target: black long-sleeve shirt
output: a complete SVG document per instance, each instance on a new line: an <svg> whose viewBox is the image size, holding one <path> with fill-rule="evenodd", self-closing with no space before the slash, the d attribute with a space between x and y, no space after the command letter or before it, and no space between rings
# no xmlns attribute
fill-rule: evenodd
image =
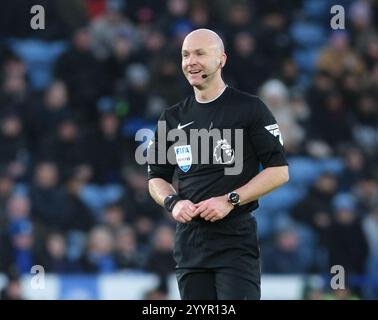
<svg viewBox="0 0 378 320"><path fill-rule="evenodd" d="M282 139L276 120L268 108L258 97L227 87L219 97L210 102L200 103L192 96L168 109L161 115L160 119L166 126L166 134L160 134L158 129L150 143L148 151L148 163L149 179L156 178L161 178L170 183L176 170L178 177L178 194L184 199L188 199L195 203L209 198L226 194L242 186L259 173L261 163L264 168L287 165ZM215 129L220 129L219 135L199 140L197 145L193 129L207 131ZM233 210L232 215L251 211L258 207L258 202L254 201ZM181 137L171 141L167 140L167 135L170 129L179 129L175 132L186 137L187 141ZM158 162L159 152L163 159L169 157L174 161L163 164ZM206 140L210 141L208 156L202 147ZM234 170L234 174L226 174L225 169L240 168L242 170ZM185 136L181 131L186 132Z"/></svg>

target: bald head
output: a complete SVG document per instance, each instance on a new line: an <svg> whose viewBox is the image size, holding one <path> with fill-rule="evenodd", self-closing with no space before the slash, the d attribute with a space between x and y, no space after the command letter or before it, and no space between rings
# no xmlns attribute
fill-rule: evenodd
<svg viewBox="0 0 378 320"><path fill-rule="evenodd" d="M221 75L221 70L225 64L227 58L224 50L224 46L220 37L214 32L208 29L197 29L186 36L183 42L182 49L182 69L186 77L190 84L198 89L208 87L211 83L220 86L224 85Z"/></svg>
<svg viewBox="0 0 378 320"><path fill-rule="evenodd" d="M223 42L219 36L218 34L211 30L202 28L204 29L198 29L193 31L186 36L183 43L183 49L189 46L189 47L193 47L193 44L197 45L201 45L202 48L206 47L218 51L216 52L220 55L224 53L224 47Z"/></svg>

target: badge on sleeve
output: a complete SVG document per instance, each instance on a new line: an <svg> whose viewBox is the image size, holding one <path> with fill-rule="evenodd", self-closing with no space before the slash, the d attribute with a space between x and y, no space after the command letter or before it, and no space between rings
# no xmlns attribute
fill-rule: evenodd
<svg viewBox="0 0 378 320"><path fill-rule="evenodd" d="M176 146L174 147L176 158L177 163L180 169L184 172L188 172L191 166L192 162L192 157L191 146L189 145L185 145L183 146Z"/></svg>
<svg viewBox="0 0 378 320"><path fill-rule="evenodd" d="M265 129L269 131L272 135L276 137L278 136L279 138L279 143L280 141L281 145L283 145L283 141L281 133L279 129L278 124L275 124L271 125L265 126Z"/></svg>

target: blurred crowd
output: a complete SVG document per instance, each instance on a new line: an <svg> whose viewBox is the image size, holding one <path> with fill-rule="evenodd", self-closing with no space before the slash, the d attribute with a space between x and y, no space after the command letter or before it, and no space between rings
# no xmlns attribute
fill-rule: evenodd
<svg viewBox="0 0 378 320"><path fill-rule="evenodd" d="M332 265L343 265L348 276L348 283L358 298L378 298L378 65L377 1L343 0L336 3L345 6L346 30L332 30L330 25L332 1L304 0L289 1L173 0L25 0L4 2L0 15L0 274L26 274L35 263L44 266L46 272L61 274L78 273L103 273L134 269L156 273L162 278L160 292L168 291L164 279L175 270L172 251L175 224L171 217L149 197L145 167L135 164L135 132L141 128L154 128L160 113L192 92L181 72L181 45L185 35L194 29L204 27L218 32L224 41L228 58L223 77L229 85L259 96L266 102L279 123L289 160L291 180L287 186L262 200L256 215L259 222L263 273L328 274ZM46 13L45 31L30 28L30 9L33 4L43 5Z"/></svg>

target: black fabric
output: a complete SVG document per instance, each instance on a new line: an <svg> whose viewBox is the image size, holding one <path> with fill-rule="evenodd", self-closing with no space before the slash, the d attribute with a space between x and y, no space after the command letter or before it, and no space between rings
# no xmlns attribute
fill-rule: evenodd
<svg viewBox="0 0 378 320"><path fill-rule="evenodd" d="M178 193L181 198L191 200L194 204L211 197L224 195L242 186L259 173L260 164L264 167L280 166L287 165L284 148L276 131L269 130L265 127L276 125L276 120L267 107L258 97L227 87L221 96L209 103L198 103L193 96L166 110L160 117L160 121L165 121L167 133L170 129L176 129L180 125L191 124L183 128L188 138L187 144L191 146L193 159L197 158L203 160L198 164L192 164L188 172L183 172L176 163L158 164L159 153L164 158L170 157L176 159L172 146L173 142L167 141L167 135L159 136L157 131L149 149L149 179L156 178L161 178L171 183L175 171L178 178ZM241 148L235 142L235 135L236 129L243 129L243 159L235 158L234 164L225 164L217 163L214 159L214 153L217 142L211 136L210 141L208 164L202 164L205 156L201 154L201 143L197 148L190 137L190 129L209 130L210 127L218 130L231 129L231 141L227 141L237 157L237 148ZM231 215L249 212L258 207L258 202L254 201L233 210ZM225 175L225 168L232 168L238 162L243 163L242 173L235 175Z"/></svg>
<svg viewBox="0 0 378 320"><path fill-rule="evenodd" d="M253 216L247 214L243 216L234 218L226 222L222 220L212 223L201 220L193 221L185 224L179 223L177 226L174 252L174 256L177 263L176 270L180 293L182 299L234 299L241 300L260 299L260 251L258 243L256 221Z"/></svg>
<svg viewBox="0 0 378 320"><path fill-rule="evenodd" d="M203 269L191 270L185 273L178 273L177 277L181 300L260 300L261 296L260 286L252 281L240 277L234 270L225 268L221 269L214 271Z"/></svg>
<svg viewBox="0 0 378 320"><path fill-rule="evenodd" d="M177 223L176 228L174 252L174 257L177 264L177 268L200 268L235 267L236 264L242 269L244 267L249 268L251 263L255 263L260 257L257 235L257 229L255 217L250 214L246 214L242 216L236 216L227 220L223 219L213 222L206 221L202 219L198 220L193 220L186 223ZM246 277L250 274L246 271L245 275ZM254 276L254 271L252 270L252 279Z"/></svg>
<svg viewBox="0 0 378 320"><path fill-rule="evenodd" d="M212 272L205 269L195 270L189 271L185 273L179 273L177 276L178 283L180 294L182 300L217 300L217 293L215 285L215 274Z"/></svg>

